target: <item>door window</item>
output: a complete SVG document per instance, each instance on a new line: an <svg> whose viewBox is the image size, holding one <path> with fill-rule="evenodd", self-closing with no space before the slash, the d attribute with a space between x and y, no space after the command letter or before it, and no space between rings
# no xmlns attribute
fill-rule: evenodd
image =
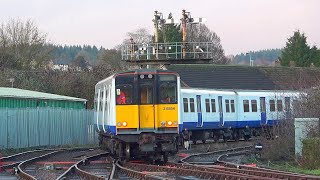
<svg viewBox="0 0 320 180"><path fill-rule="evenodd" d="M152 83L142 83L144 84L140 84L140 103L143 104L153 104L153 88Z"/></svg>

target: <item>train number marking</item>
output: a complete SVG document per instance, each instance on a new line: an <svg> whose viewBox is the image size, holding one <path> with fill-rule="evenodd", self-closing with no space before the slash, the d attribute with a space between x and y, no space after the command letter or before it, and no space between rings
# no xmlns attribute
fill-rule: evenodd
<svg viewBox="0 0 320 180"><path fill-rule="evenodd" d="M175 107L163 107L163 110L175 110Z"/></svg>

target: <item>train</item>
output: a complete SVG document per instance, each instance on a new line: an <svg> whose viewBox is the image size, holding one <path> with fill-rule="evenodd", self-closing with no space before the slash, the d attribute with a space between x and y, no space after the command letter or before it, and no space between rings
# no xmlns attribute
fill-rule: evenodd
<svg viewBox="0 0 320 180"><path fill-rule="evenodd" d="M107 150L118 157L126 159L139 158L146 158L155 161L168 161L168 154L177 152L178 148L177 140L182 129L182 123L180 119L180 82L180 77L177 73L165 70L138 69L136 70L128 71L114 74L96 84L94 100L96 127L99 134L100 144L102 148Z"/></svg>
<svg viewBox="0 0 320 180"><path fill-rule="evenodd" d="M175 72L166 70L146 69L138 69L114 74L96 84L94 100L96 128L99 135L100 143L101 147L108 150L117 156L129 159L133 157L142 158L146 157L155 160L162 160L166 162L168 159L168 154L177 153L181 132L185 128L189 131L191 139L195 144L199 139L204 143L210 138L217 140L221 138L227 139L225 131L232 129L228 136L236 140L244 136L244 129L249 129L257 134L261 133L261 127L265 126L270 127L284 118L288 118L293 102L300 93L293 91L249 90L227 90L205 89L181 87L180 82L180 76Z"/></svg>
<svg viewBox="0 0 320 180"><path fill-rule="evenodd" d="M191 134L191 140L195 143L199 140L205 143L207 139L212 138L216 141L222 138L225 140L230 139L239 140L240 138L244 138L244 129L249 129L252 135L262 135L264 127L270 134L270 129L281 120L291 118L293 104L299 97L300 93L296 91L264 90L224 90L208 89L186 88L181 88L182 105L181 119L183 123L183 127L188 129ZM232 130L229 134L224 132L231 129Z"/></svg>

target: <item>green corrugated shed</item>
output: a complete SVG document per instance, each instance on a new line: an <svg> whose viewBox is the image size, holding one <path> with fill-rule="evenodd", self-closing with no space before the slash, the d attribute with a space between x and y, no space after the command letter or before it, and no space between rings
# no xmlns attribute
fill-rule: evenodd
<svg viewBox="0 0 320 180"><path fill-rule="evenodd" d="M81 109L85 108L85 104L88 100L79 98L72 97L59 95L40 92L21 89L14 88L0 87L0 108L17 108L40 107L57 107L64 108Z"/></svg>

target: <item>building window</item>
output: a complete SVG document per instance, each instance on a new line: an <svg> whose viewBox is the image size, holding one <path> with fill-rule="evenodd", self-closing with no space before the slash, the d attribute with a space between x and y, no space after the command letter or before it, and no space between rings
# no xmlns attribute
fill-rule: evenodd
<svg viewBox="0 0 320 180"><path fill-rule="evenodd" d="M188 112L189 111L188 108L188 99L187 98L183 98L184 110L184 112Z"/></svg>
<svg viewBox="0 0 320 180"><path fill-rule="evenodd" d="M190 112L195 112L194 98L190 98Z"/></svg>
<svg viewBox="0 0 320 180"><path fill-rule="evenodd" d="M257 101L255 100L251 100L251 104L252 112L257 112Z"/></svg>
<svg viewBox="0 0 320 180"><path fill-rule="evenodd" d="M243 100L243 104L244 112L249 112L250 111L249 106L249 100Z"/></svg>
<svg viewBox="0 0 320 180"><path fill-rule="evenodd" d="M230 107L229 100L225 100L225 102L226 112L230 112Z"/></svg>
<svg viewBox="0 0 320 180"><path fill-rule="evenodd" d="M277 110L279 111L283 111L282 100L277 100Z"/></svg>
<svg viewBox="0 0 320 180"><path fill-rule="evenodd" d="M274 112L275 110L275 100L269 100L270 108L270 112Z"/></svg>
<svg viewBox="0 0 320 180"><path fill-rule="evenodd" d="M235 112L235 107L234 100L230 100L231 104L231 112Z"/></svg>
<svg viewBox="0 0 320 180"><path fill-rule="evenodd" d="M216 112L216 110L215 99L211 99L211 103L212 111L210 112Z"/></svg>
<svg viewBox="0 0 320 180"><path fill-rule="evenodd" d="M206 108L206 112L210 112L210 103L209 99L205 99Z"/></svg>

